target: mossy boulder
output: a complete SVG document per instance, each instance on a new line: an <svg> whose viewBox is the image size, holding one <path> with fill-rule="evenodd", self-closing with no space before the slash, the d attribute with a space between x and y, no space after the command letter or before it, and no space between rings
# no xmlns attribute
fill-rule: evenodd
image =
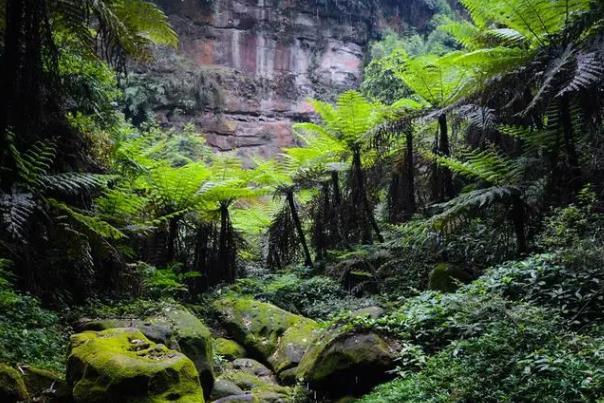
<svg viewBox="0 0 604 403"><path fill-rule="evenodd" d="M213 362L213 341L209 330L204 323L182 306L178 305L171 305L164 308L159 314L143 319L106 319L81 321L78 327L78 331L99 331L116 328L135 328L140 331L149 339L154 342L163 344L186 355L195 365L199 374L202 387L208 394L214 383Z"/></svg>
<svg viewBox="0 0 604 403"><path fill-rule="evenodd" d="M20 373L16 369L4 364L0 364L0 402L6 403L10 403L27 400L30 398L24 381Z"/></svg>
<svg viewBox="0 0 604 403"><path fill-rule="evenodd" d="M251 355L265 361L275 352L281 336L292 326L303 320L310 320L286 311L271 304L258 301L248 298L225 297L215 301L213 305L225 327L231 336L245 347Z"/></svg>
<svg viewBox="0 0 604 403"><path fill-rule="evenodd" d="M227 360L234 360L238 358L242 358L246 357L247 353L244 347L238 343L232 340L224 338L218 338L214 340L214 351L219 355L223 357Z"/></svg>
<svg viewBox="0 0 604 403"><path fill-rule="evenodd" d="M286 331L280 339L274 352L268 359L269 362L281 380L286 383L295 383L295 371L287 371L296 367L300 362L304 355L319 333L319 327L317 323L309 319L304 318L286 330Z"/></svg>
<svg viewBox="0 0 604 403"><path fill-rule="evenodd" d="M173 325L174 333L170 347L180 351L193 361L199 374L202 387L209 392L213 385L214 380L213 367L213 341L209 329L198 318L182 307L166 308L163 312L164 317Z"/></svg>
<svg viewBox="0 0 604 403"><path fill-rule="evenodd" d="M234 369L246 372L259 378L264 381L276 384L277 380L274 373L267 367L261 363L255 360L248 358L241 358L233 361L230 366Z"/></svg>
<svg viewBox="0 0 604 403"><path fill-rule="evenodd" d="M366 332L361 333L343 328L326 329L316 340L306 353L299 364L297 374L298 378L309 384L311 388L321 391L333 397L351 395L357 396L367 392L375 385L389 378L388 371L394 367L395 351L389 343L381 337L374 333Z"/></svg>
<svg viewBox="0 0 604 403"><path fill-rule="evenodd" d="M466 283L471 280L471 276L466 271L459 267L448 263L437 263L434 267L429 276L429 281L428 285L429 289L444 292L450 292L455 291L458 287L459 282Z"/></svg>
<svg viewBox="0 0 604 403"><path fill-rule="evenodd" d="M32 400L38 402L66 403L71 401L71 389L68 385L63 376L48 370L38 368L29 366L21 366L22 376L29 394Z"/></svg>
<svg viewBox="0 0 604 403"><path fill-rule="evenodd" d="M101 331L88 331L70 336L70 350L67 366L67 381L73 388L74 401L87 403L104 402L125 402L129 403L158 402L204 403L203 392L199 382L197 371L192 361L183 354L149 340L139 330L132 328L118 328Z"/></svg>
<svg viewBox="0 0 604 403"><path fill-rule="evenodd" d="M216 381L212 390L210 397L213 401L226 397L240 395L244 394L243 390L233 382L227 379L220 379L219 377Z"/></svg>
<svg viewBox="0 0 604 403"><path fill-rule="evenodd" d="M290 387L281 386L267 378L258 377L247 371L236 369L228 369L217 378L217 382L227 381L235 385L244 392L236 395L222 397L219 401L242 401L265 402L292 402L293 391Z"/></svg>

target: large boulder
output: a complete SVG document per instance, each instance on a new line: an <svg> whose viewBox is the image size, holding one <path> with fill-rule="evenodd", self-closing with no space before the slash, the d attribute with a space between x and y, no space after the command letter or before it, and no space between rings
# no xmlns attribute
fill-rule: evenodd
<svg viewBox="0 0 604 403"><path fill-rule="evenodd" d="M88 331L70 336L70 350L67 366L67 381L73 388L73 395L75 402L93 403L98 402L163 402L204 403L203 391L199 383L197 371L192 361L183 354L151 341L135 328L117 328L100 331Z"/></svg>
<svg viewBox="0 0 604 403"><path fill-rule="evenodd" d="M81 321L78 327L78 331L100 331L115 328L135 328L140 331L149 339L154 342L163 344L186 355L195 365L199 374L202 387L208 394L214 383L213 362L213 344L210 331L200 320L185 308L179 305L171 305L166 307L159 313L144 319L106 319Z"/></svg>
<svg viewBox="0 0 604 403"><path fill-rule="evenodd" d="M213 305L230 335L241 344L255 357L267 362L276 350L280 339L290 327L302 323L316 323L310 319L289 312L270 304L247 298L226 297L215 301Z"/></svg>
<svg viewBox="0 0 604 403"><path fill-rule="evenodd" d="M0 364L0 402L7 403L12 403L20 401L28 400L29 396L23 379L18 371L8 365Z"/></svg>
<svg viewBox="0 0 604 403"><path fill-rule="evenodd" d="M166 308L163 313L165 319L167 319L172 325L174 332L170 346L180 351L193 361L199 374L202 387L209 392L213 385L214 380L213 367L213 341L209 329L196 317L187 310L180 308Z"/></svg>
<svg viewBox="0 0 604 403"><path fill-rule="evenodd" d="M360 395L367 392L375 385L389 378L388 371L394 367L395 349L381 337L371 332L358 332L341 328L326 330L320 335L306 353L299 364L297 374L298 378L307 383L312 388L323 392L331 396Z"/></svg>
<svg viewBox="0 0 604 403"><path fill-rule="evenodd" d="M282 337L279 340L276 348L272 355L268 358L268 361L281 380L287 384L295 383L295 378L296 368L309 348L319 332L317 323L311 320L305 318L286 330Z"/></svg>

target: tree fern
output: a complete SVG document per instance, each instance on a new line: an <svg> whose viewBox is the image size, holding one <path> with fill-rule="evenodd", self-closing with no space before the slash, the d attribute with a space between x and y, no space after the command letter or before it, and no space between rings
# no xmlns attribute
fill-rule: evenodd
<svg viewBox="0 0 604 403"><path fill-rule="evenodd" d="M472 89L468 84L471 77L471 71L456 63L457 53L452 53L442 57L430 55L422 56L410 59L403 70L397 73L407 86L433 106L437 108L441 108L449 105L464 96L467 96Z"/></svg>
<svg viewBox="0 0 604 403"><path fill-rule="evenodd" d="M573 16L588 10L590 6L590 0L489 0L485 1L479 0L460 0L469 13L474 23L480 30L490 30L494 36L498 36L505 40L513 39L517 44L521 40L527 43L532 47L542 46L554 35L565 29Z"/></svg>
<svg viewBox="0 0 604 403"><path fill-rule="evenodd" d="M372 103L367 100L359 93L355 91L346 91L338 97L335 107L329 104L315 100L311 102L315 111L321 118L323 129L323 134L331 134L346 143L352 145L360 142L362 137L370 130L384 120L384 107L380 104ZM301 131L305 128L318 132L318 128L308 125L297 126Z"/></svg>
<svg viewBox="0 0 604 403"><path fill-rule="evenodd" d="M2 226L12 238L21 242L28 243L27 231L30 218L39 207L36 201L31 193L0 193L0 215L2 218Z"/></svg>
<svg viewBox="0 0 604 403"><path fill-rule="evenodd" d="M40 176L39 184L45 191L54 192L61 192L74 195L92 191L92 190L105 188L108 182L115 178L114 176L97 174L85 173L70 172L64 173Z"/></svg>
<svg viewBox="0 0 604 403"><path fill-rule="evenodd" d="M589 53L579 52L576 54L572 71L568 76L565 83L561 85L560 91L555 95L559 97L569 93L580 91L596 85L604 77L604 52L598 52L594 51Z"/></svg>
<svg viewBox="0 0 604 403"><path fill-rule="evenodd" d="M65 30L77 38L84 48L89 50L89 54L93 55L93 47L96 42L95 34L101 38L103 47L102 52L105 57L111 61L119 62L120 53L116 50L120 50L133 57L147 60L150 56L150 44L177 46L177 35L170 26L164 13L155 5L148 1L142 0L58 0L51 11L56 15L56 30ZM94 22L96 22L97 29L93 31Z"/></svg>
<svg viewBox="0 0 604 403"><path fill-rule="evenodd" d="M84 228L88 232L92 233L101 238L108 239L119 239L125 236L122 232L105 221L87 212L81 211L69 206L63 202L59 201L55 199L49 198L48 203L54 208L64 213L65 215L74 220L74 222Z"/></svg>

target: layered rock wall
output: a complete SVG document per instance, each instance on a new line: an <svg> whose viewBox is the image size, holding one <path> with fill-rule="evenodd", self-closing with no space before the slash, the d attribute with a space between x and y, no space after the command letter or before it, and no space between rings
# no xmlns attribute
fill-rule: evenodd
<svg viewBox="0 0 604 403"><path fill-rule="evenodd" d="M421 27L433 14L425 0L154 0L164 9L181 38L178 51L158 50L158 60L150 70L142 72L147 81L154 80L161 93L153 104L153 109L165 126L181 126L191 121L206 135L208 143L219 150L237 149L241 155L255 154L270 155L294 142L291 130L292 122L309 119L311 110L306 100L310 97L331 99L340 91L355 87L360 83L363 64L370 39L378 37L387 28L406 29L411 21Z"/></svg>

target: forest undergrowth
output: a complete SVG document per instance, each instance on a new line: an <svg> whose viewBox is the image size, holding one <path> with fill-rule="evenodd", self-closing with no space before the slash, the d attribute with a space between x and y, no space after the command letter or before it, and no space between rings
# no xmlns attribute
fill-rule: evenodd
<svg viewBox="0 0 604 403"><path fill-rule="evenodd" d="M310 121L294 123L295 144L270 159L242 159L235 153L217 153L204 141L203 128L192 124L170 128L160 125L150 111L141 117L137 106L152 102L127 76L133 66L149 64L161 47L178 47L178 37L160 7L143 0L58 1L0 0L2 91L4 100L0 120L0 397L4 397L3 368L31 366L51 371L63 380L74 339L84 320L146 320L182 306L208 326L213 340L237 338L217 307L225 301L260 301L293 314L305 325L327 334L377 335L395 353L384 376L355 389L345 398L369 402L604 402L604 3L596 0L460 0L463 12L439 3L428 34L388 34L372 45L360 89L308 100L315 113ZM287 378L270 358L263 361L280 380L269 392L289 396L285 401L335 401L345 396L316 382L316 391L307 391L313 373ZM215 349L210 366L218 373L231 374L225 350ZM243 335L249 356L262 362L262 352L249 338ZM260 402L267 393L264 386L251 390Z"/></svg>

